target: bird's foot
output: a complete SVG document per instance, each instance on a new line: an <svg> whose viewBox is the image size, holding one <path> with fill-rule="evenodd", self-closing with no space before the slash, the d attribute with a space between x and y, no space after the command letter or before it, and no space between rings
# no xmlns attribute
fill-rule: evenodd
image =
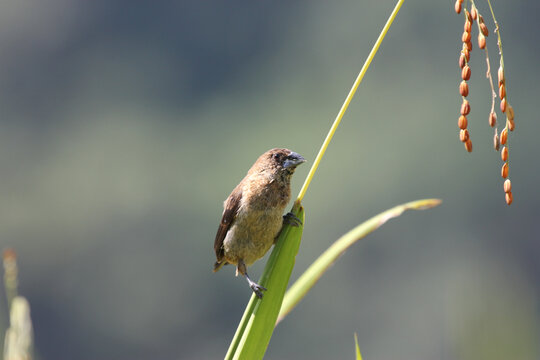
<svg viewBox="0 0 540 360"><path fill-rule="evenodd" d="M250 287L258 298L261 299L262 299L263 295L262 291L266 291L267 289L256 283L252 281L249 281L249 285Z"/></svg>
<svg viewBox="0 0 540 360"><path fill-rule="evenodd" d="M302 225L302 221L291 212L289 212L283 216L283 220L285 224L288 224L295 227L300 227L298 226Z"/></svg>

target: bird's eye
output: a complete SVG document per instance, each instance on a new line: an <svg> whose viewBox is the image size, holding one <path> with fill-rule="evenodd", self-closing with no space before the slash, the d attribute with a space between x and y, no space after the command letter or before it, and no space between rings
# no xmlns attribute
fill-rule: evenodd
<svg viewBox="0 0 540 360"><path fill-rule="evenodd" d="M277 160L280 160L281 158L281 154L277 153L274 153L272 157Z"/></svg>

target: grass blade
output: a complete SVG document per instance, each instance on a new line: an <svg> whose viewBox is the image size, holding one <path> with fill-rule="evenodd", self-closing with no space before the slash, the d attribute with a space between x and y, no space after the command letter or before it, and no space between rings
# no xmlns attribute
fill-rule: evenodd
<svg viewBox="0 0 540 360"><path fill-rule="evenodd" d="M378 228L390 219L399 216L406 210L418 210L431 208L440 204L442 200L436 199L425 199L402 204L383 212L371 218L344 235L328 248L300 277L290 288L285 295L278 319L278 323L294 308L333 263L352 245L359 240Z"/></svg>

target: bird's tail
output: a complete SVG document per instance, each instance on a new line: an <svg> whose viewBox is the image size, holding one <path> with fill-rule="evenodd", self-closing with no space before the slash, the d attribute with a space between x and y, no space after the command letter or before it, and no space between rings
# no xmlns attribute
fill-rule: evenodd
<svg viewBox="0 0 540 360"><path fill-rule="evenodd" d="M213 268L213 272L216 272L220 270L222 266L223 267L226 263L226 261L220 261L222 262L216 261Z"/></svg>

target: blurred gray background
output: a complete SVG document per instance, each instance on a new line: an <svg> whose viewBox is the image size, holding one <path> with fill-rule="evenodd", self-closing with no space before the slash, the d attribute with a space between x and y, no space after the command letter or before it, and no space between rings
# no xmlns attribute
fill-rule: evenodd
<svg viewBox="0 0 540 360"><path fill-rule="evenodd" d="M225 198L260 154L272 147L289 147L309 159L293 177L293 194L297 194L323 140L352 83L396 2L392 1L173 1L151 2L131 1L7 0L0 3L0 248L13 247L19 255L20 292L30 300L39 359L222 359L251 294L243 279L235 278L232 267L213 274L213 242ZM514 205L505 205L499 155L492 148L492 131L488 125L490 90L485 77L485 55L473 43L469 125L475 151L468 155L459 141L457 123L460 105L458 60L464 15L455 15L452 2L406 1L357 93L305 197L306 218L304 236L293 275L293 280L338 237L370 216L402 202L429 197L443 198L442 206L425 212L409 212L390 222L349 250L277 329L268 348L266 359L352 359L355 331L365 359L540 359L540 227L538 94L540 49L537 1L492 1L493 6L502 30L509 100L515 108L517 129L510 137L510 175L514 189ZM487 38L493 68L499 65L494 35ZM8 324L3 287L0 302L0 331ZM494 28L486 2L477 4L490 29ZM265 260L251 268L253 278L260 277Z"/></svg>

